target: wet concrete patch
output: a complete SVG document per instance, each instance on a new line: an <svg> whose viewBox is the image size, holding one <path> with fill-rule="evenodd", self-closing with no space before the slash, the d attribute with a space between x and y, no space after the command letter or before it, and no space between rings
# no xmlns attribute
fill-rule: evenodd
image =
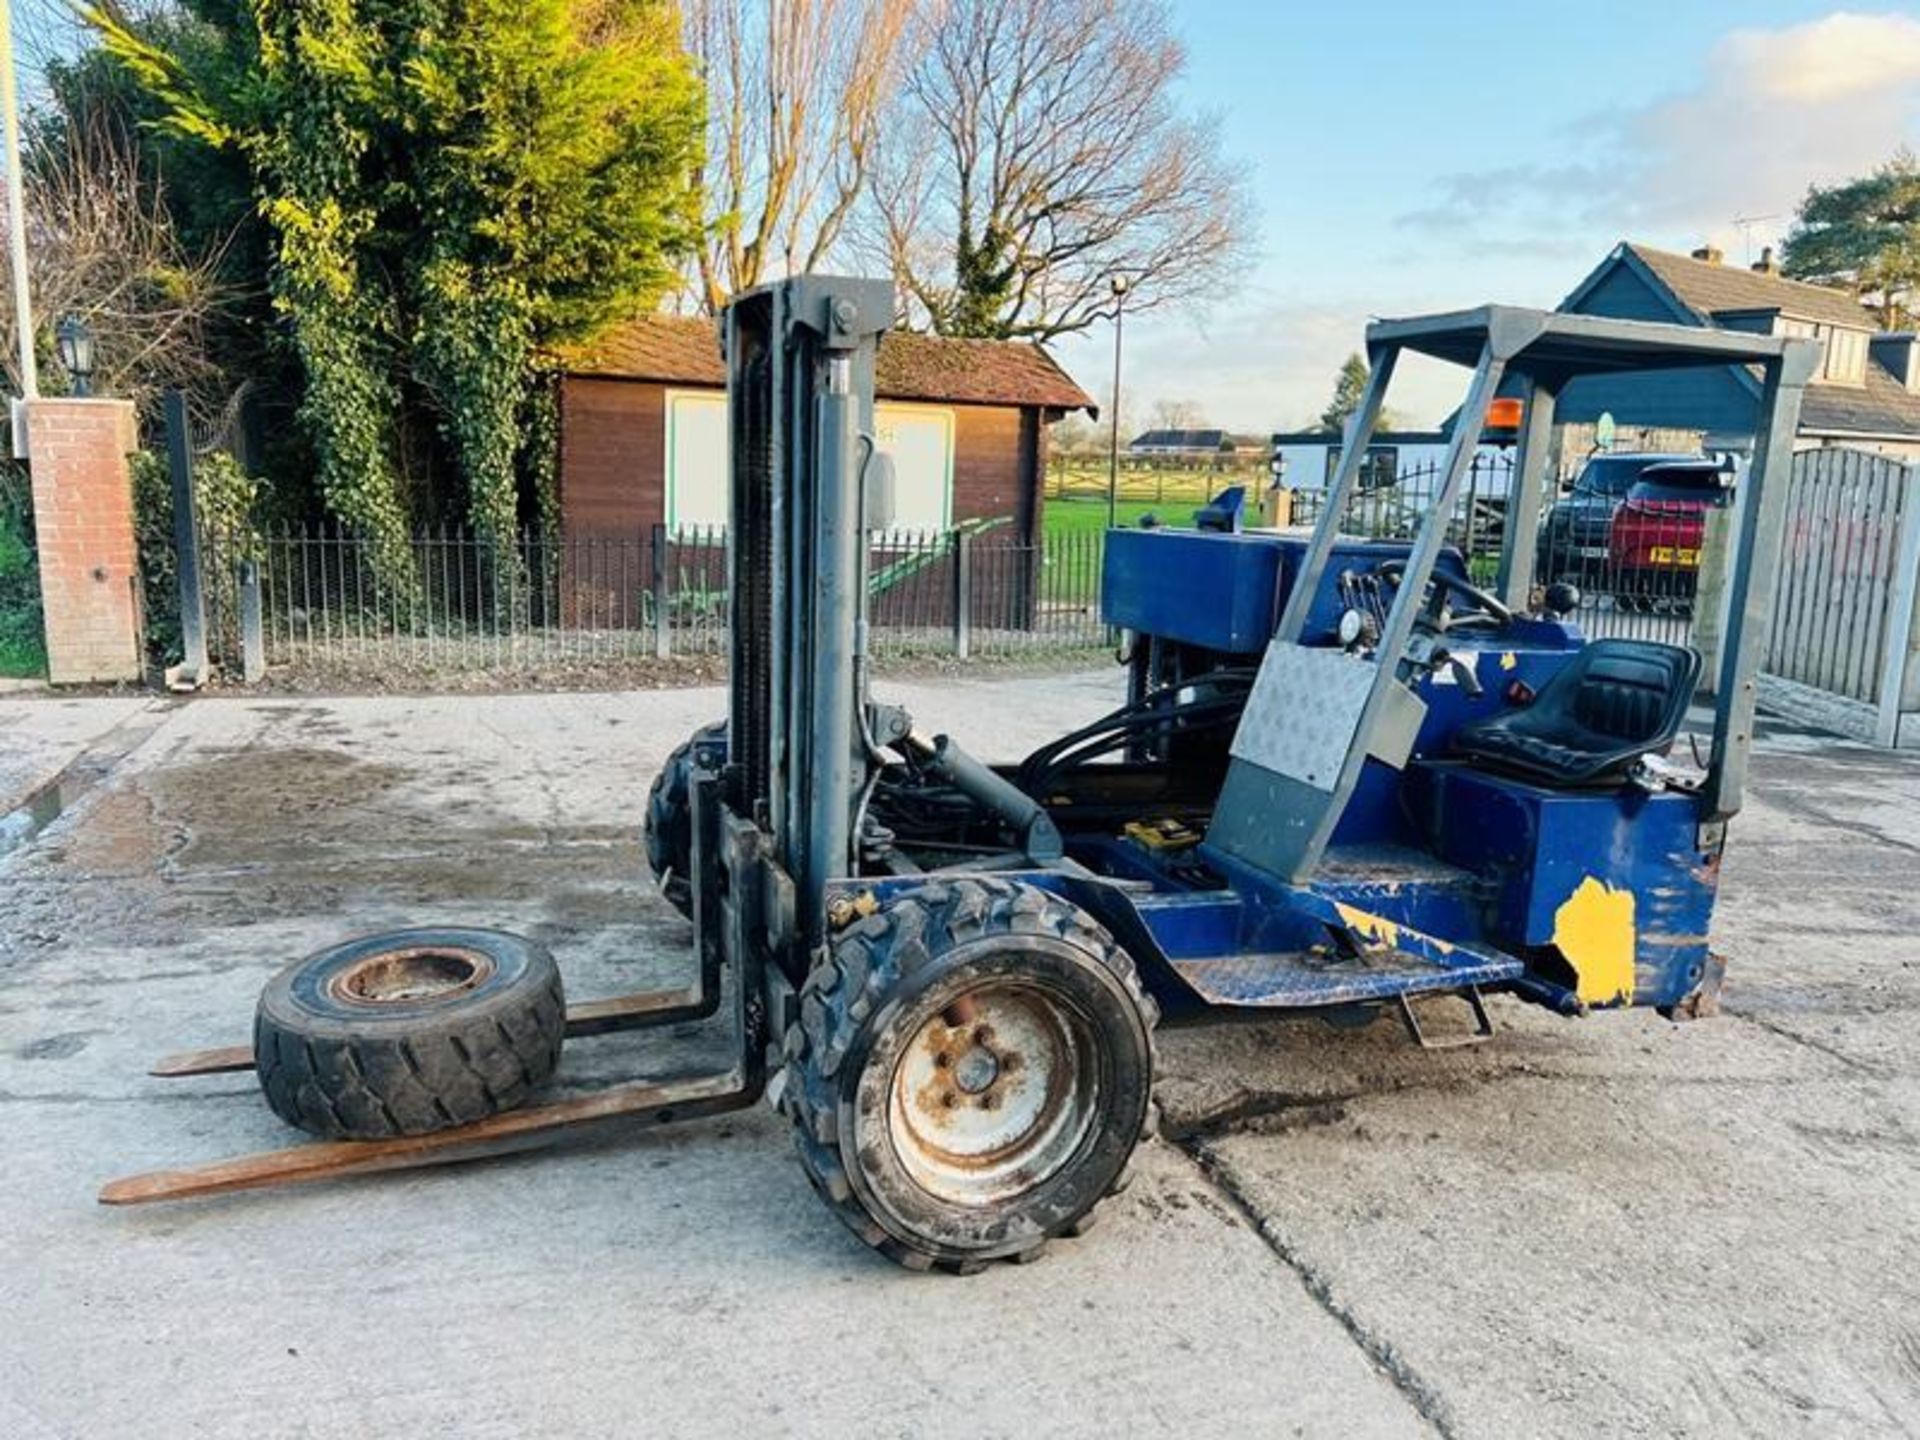
<svg viewBox="0 0 1920 1440"><path fill-rule="evenodd" d="M85 1050L96 1031L71 1031L48 1036L27 1043L16 1048L13 1053L22 1060L39 1061L67 1059Z"/></svg>
<svg viewBox="0 0 1920 1440"><path fill-rule="evenodd" d="M409 771L396 765L365 759L340 749L295 745L250 747L207 752L146 777L143 784L160 820L176 820L186 828L186 840L172 858L181 865L227 865L257 862L278 849L298 849L316 840L361 837L371 846L378 836L368 831L366 811L411 778Z"/></svg>

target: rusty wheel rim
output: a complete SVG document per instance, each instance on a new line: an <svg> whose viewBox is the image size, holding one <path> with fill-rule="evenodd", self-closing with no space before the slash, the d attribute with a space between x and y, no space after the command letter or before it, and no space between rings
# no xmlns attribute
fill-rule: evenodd
<svg viewBox="0 0 1920 1440"><path fill-rule="evenodd" d="M1048 992L1029 985L996 984L967 991L923 1024L901 1052L888 1093L888 1136L904 1170L924 1191L954 1205L977 1206L999 1202L1044 1183L1073 1160L1095 1127L1099 1107L1097 1062L1089 1021L1076 1010Z"/></svg>
<svg viewBox="0 0 1920 1440"><path fill-rule="evenodd" d="M428 1003L473 990L490 978L496 968L491 958L479 951L458 947L435 946L406 948L378 952L358 959L332 977L327 988L336 999L348 1004L376 1007Z"/></svg>

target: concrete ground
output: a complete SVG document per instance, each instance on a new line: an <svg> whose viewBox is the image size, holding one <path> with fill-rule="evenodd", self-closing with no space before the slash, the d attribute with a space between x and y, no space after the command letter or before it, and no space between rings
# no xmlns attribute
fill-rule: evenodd
<svg viewBox="0 0 1920 1440"><path fill-rule="evenodd" d="M144 698L61 698L23 691L0 693L0 815L7 814L69 767L76 757L136 717L163 708Z"/></svg>
<svg viewBox="0 0 1920 1440"><path fill-rule="evenodd" d="M1725 1016L1681 1027L1638 1013L1567 1022L1502 1001L1499 1038L1471 1051L1419 1052L1387 1023L1354 1033L1286 1023L1170 1033L1163 1039L1167 1136L1096 1230L1032 1265L962 1279L906 1275L865 1251L814 1199L769 1112L466 1166L165 1208L102 1210L92 1196L111 1175L289 1143L244 1076L161 1082L144 1065L171 1048L242 1041L261 981L286 960L360 930L433 921L496 923L552 945L576 999L683 978L688 928L644 885L636 831L647 782L672 745L724 706L709 690L617 695L91 702L20 698L0 707L0 776L71 766L0 865L0 1435L1201 1435L1904 1435L1920 1429L1920 1088L1916 1046L1920 758L1787 734L1766 739L1727 861L1716 941L1733 957ZM1012 755L1112 703L1111 676L948 680L883 688L989 755ZM697 1031L573 1042L565 1069L581 1082L673 1068L712 1043Z"/></svg>

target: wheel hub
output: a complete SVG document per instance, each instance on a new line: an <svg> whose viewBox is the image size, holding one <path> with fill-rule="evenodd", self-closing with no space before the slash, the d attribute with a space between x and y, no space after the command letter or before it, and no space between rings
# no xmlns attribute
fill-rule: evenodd
<svg viewBox="0 0 1920 1440"><path fill-rule="evenodd" d="M997 982L965 992L920 1027L901 1053L888 1094L887 1133L904 1170L924 1191L952 1203L974 1206L990 1204L1039 1185L1069 1162L1092 1129L1098 1109L1097 1072L1088 1021L1063 1001L1032 985Z"/></svg>
<svg viewBox="0 0 1920 1440"><path fill-rule="evenodd" d="M417 947L384 951L366 956L334 975L327 987L336 998L350 1004L375 1006L419 1003L469 991L493 975L494 962L480 951L451 947Z"/></svg>

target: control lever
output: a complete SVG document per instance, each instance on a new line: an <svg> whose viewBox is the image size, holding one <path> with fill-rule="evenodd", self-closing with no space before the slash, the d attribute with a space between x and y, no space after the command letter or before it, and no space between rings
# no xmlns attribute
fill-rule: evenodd
<svg viewBox="0 0 1920 1440"><path fill-rule="evenodd" d="M1444 665L1470 699L1477 699L1485 692L1473 666L1445 651L1439 651L1433 659L1436 666Z"/></svg>

